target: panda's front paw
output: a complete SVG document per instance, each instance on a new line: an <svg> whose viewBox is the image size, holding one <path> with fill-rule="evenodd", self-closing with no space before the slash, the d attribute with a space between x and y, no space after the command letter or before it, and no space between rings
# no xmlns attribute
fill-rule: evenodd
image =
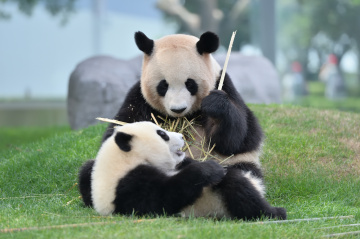
<svg viewBox="0 0 360 239"><path fill-rule="evenodd" d="M187 157L184 160L177 165L176 166L176 170L180 170L189 165L194 163L198 163L199 162L191 158Z"/></svg>
<svg viewBox="0 0 360 239"><path fill-rule="evenodd" d="M229 113L229 107L230 101L228 96L226 92L219 90L214 90L210 92L210 94L203 99L201 107L202 112L211 117L218 118L220 118L227 114L228 111Z"/></svg>
<svg viewBox="0 0 360 239"><path fill-rule="evenodd" d="M210 184L214 185L219 183L223 178L225 176L225 172L224 168L214 161L211 160L200 163L202 171L201 169L202 176L205 181L206 184Z"/></svg>
<svg viewBox="0 0 360 239"><path fill-rule="evenodd" d="M287 218L287 213L285 208L279 207L275 207L276 213L275 218L283 220L286 220Z"/></svg>

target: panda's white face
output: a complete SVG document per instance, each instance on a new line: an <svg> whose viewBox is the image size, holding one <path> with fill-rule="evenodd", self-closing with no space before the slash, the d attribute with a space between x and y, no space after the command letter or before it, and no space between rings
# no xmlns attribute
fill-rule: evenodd
<svg viewBox="0 0 360 239"><path fill-rule="evenodd" d="M175 117L181 117L193 112L193 111L198 110L200 106L197 104L198 100L197 98L198 88L198 83L193 79L184 77L183 79L175 78L168 77L168 78L161 79L156 87L157 98L158 96L161 107L159 107L159 110L168 115Z"/></svg>
<svg viewBox="0 0 360 239"><path fill-rule="evenodd" d="M141 82L141 90L147 102L154 108L158 110L162 113L174 117L182 117L192 113L200 109L202 99L208 95L210 90L214 89L216 79L220 71L220 67L210 54L199 54L196 48L196 43L200 40L194 36L180 35L171 35L155 41L154 48L151 55L144 55Z"/></svg>
<svg viewBox="0 0 360 239"><path fill-rule="evenodd" d="M120 149L126 152L125 157L131 159L133 164L136 160L140 164L145 163L156 167L166 172L174 170L177 164L181 162L185 157L185 153L180 150L184 147L183 135L179 133L166 131L153 123L144 121L144 122L131 123L120 127L116 127L113 140L117 143ZM119 138L119 137L126 138L125 140Z"/></svg>

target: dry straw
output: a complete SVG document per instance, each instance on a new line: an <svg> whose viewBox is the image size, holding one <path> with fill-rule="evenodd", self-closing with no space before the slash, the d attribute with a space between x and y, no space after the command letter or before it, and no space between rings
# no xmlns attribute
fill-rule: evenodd
<svg viewBox="0 0 360 239"><path fill-rule="evenodd" d="M113 123L118 125L122 125L122 126L128 123L120 121L119 121L112 119L105 118L99 117L95 118L100 121L108 122L109 123Z"/></svg>

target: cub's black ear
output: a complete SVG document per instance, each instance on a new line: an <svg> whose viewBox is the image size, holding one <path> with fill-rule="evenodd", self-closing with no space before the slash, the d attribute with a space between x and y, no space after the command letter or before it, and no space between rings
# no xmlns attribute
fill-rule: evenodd
<svg viewBox="0 0 360 239"><path fill-rule="evenodd" d="M132 149L131 148L130 142L133 136L122 132L118 132L115 137L115 141L117 145L118 145L120 149L126 152L128 152Z"/></svg>
<svg viewBox="0 0 360 239"><path fill-rule="evenodd" d="M154 41L148 38L143 32L139 31L137 33L136 31L134 38L135 36L135 41L138 48L146 54L150 56L153 50L154 46Z"/></svg>
<svg viewBox="0 0 360 239"><path fill-rule="evenodd" d="M196 43L197 50L201 56L204 53L210 53L214 52L218 49L219 45L219 39L217 35L214 33L209 31L204 33L200 36L200 40Z"/></svg>

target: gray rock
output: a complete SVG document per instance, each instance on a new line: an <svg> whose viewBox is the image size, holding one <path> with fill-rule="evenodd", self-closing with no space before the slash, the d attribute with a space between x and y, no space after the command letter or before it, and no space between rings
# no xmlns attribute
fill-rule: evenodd
<svg viewBox="0 0 360 239"><path fill-rule="evenodd" d="M128 61L121 60L106 56L96 56L85 60L77 65L70 77L68 91L67 103L69 123L72 129L79 129L97 123L96 117L102 117L113 118L122 104L127 93L132 86L140 79L142 59L142 55ZM241 94L245 101L249 103L277 103L281 102L281 87L276 70L268 60L262 57L256 56L244 56L233 51L229 61L227 71L232 79L236 88ZM216 55L215 57L222 67L224 64L226 55Z"/></svg>
<svg viewBox="0 0 360 239"><path fill-rule="evenodd" d="M121 60L106 56L97 56L85 60L77 65L70 77L68 88L67 105L69 122L72 129L79 129L97 123L96 117L102 117L113 118L122 103L128 91L134 83L140 79L140 73L142 58L138 57L128 61Z"/></svg>
<svg viewBox="0 0 360 239"><path fill-rule="evenodd" d="M230 56L227 68L227 72L231 78L236 88L247 103L263 103L267 104L274 103L281 103L281 83L276 70L270 61L264 57L260 56L245 56L238 52L232 52ZM214 56L219 63L222 68L225 62L226 54L219 54Z"/></svg>

